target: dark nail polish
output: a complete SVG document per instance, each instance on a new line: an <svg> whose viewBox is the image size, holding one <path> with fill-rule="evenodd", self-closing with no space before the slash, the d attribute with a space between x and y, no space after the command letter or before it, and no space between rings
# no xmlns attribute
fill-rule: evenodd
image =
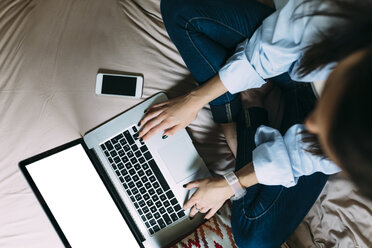
<svg viewBox="0 0 372 248"><path fill-rule="evenodd" d="M166 139L168 136L167 135L163 135L162 138L162 139Z"/></svg>
<svg viewBox="0 0 372 248"><path fill-rule="evenodd" d="M144 112L145 114L147 111L147 109L145 109Z"/></svg>
<svg viewBox="0 0 372 248"><path fill-rule="evenodd" d="M141 125L141 122L140 122L136 125L139 126Z"/></svg>
<svg viewBox="0 0 372 248"><path fill-rule="evenodd" d="M220 211L217 211L217 214L220 215L221 215Z"/></svg>
<svg viewBox="0 0 372 248"><path fill-rule="evenodd" d="M184 184L183 187L186 188L187 184Z"/></svg>
<svg viewBox="0 0 372 248"><path fill-rule="evenodd" d="M189 216L189 220L193 220L194 217Z"/></svg>

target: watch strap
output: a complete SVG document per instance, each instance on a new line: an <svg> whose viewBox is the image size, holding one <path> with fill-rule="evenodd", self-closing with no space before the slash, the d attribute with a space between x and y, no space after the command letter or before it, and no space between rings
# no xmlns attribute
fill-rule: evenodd
<svg viewBox="0 0 372 248"><path fill-rule="evenodd" d="M241 198L246 194L246 190L242 188L237 177L234 172L228 172L228 173L224 175L224 177L227 181L229 185L230 185L234 192L234 196L230 199L233 200L237 200Z"/></svg>

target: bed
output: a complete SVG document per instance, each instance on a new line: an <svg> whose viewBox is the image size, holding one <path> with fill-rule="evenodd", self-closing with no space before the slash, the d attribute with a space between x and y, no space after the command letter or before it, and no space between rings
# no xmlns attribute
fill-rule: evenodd
<svg viewBox="0 0 372 248"><path fill-rule="evenodd" d="M23 247L37 248L62 247L61 242L18 168L18 162L26 158L80 137L87 131L136 104L142 100L96 96L94 90L96 73L100 69L105 69L144 74L144 99L160 91L166 91L170 98L186 93L196 86L176 49L169 39L162 22L158 0L0 0L0 247L14 248ZM312 209L298 228L286 243L286 247L372 247L372 203L362 198L356 188L342 175L332 176ZM218 175L234 168L233 157L218 126L213 123L210 111L207 105L199 114L197 118L187 129L198 151L211 170ZM205 240L198 245L193 241L201 228L174 246L179 247L234 247L229 227L229 207L227 203L221 214L204 225L223 226L225 235L203 231ZM214 234L222 240L215 243Z"/></svg>

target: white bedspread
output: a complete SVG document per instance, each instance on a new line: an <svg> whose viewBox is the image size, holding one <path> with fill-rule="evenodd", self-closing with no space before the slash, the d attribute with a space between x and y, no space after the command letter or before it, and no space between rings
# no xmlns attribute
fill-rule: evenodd
<svg viewBox="0 0 372 248"><path fill-rule="evenodd" d="M170 98L187 92L196 85L175 48L169 39L163 25L159 9L159 0L0 0L0 247L15 248L21 247L38 248L63 247L58 237L18 168L18 162L31 156L80 137L87 131L116 115L140 101L94 95L95 77L98 70L103 69L140 73L144 75L144 99L160 91L167 91ZM304 224L313 234L301 227L300 234L291 239L299 239L296 244L312 244L305 247L311 247L316 244L342 244L338 247L349 247L351 237L358 241L359 247L367 247L369 243L368 237L372 237L370 204L361 201L347 183L334 186L328 186L319 205L314 208ZM188 129L199 152L211 169L218 173L233 167L232 156L218 127L213 123L209 109L205 107ZM341 207L347 205L347 215ZM324 220L333 221L325 224ZM305 241L298 236L306 237Z"/></svg>

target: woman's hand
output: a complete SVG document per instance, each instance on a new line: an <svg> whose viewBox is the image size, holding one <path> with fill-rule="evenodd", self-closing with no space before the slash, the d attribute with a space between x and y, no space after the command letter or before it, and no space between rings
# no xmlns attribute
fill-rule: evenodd
<svg viewBox="0 0 372 248"><path fill-rule="evenodd" d="M140 122L141 131L139 133L139 137L145 140L149 139L150 137L159 132L164 131L163 135L169 136L174 134L178 131L184 128L196 119L198 113L204 105L204 102L196 96L191 93L186 95L172 99L162 103L157 104L148 109L145 116Z"/></svg>
<svg viewBox="0 0 372 248"><path fill-rule="evenodd" d="M184 205L184 210L191 208L190 214L190 218L191 218L198 213L196 212L207 213L204 219L208 219L212 217L224 203L224 202L232 197L234 193L231 187L223 177L214 178L210 177L204 179L191 182L185 185L186 189L198 188L192 196Z"/></svg>

